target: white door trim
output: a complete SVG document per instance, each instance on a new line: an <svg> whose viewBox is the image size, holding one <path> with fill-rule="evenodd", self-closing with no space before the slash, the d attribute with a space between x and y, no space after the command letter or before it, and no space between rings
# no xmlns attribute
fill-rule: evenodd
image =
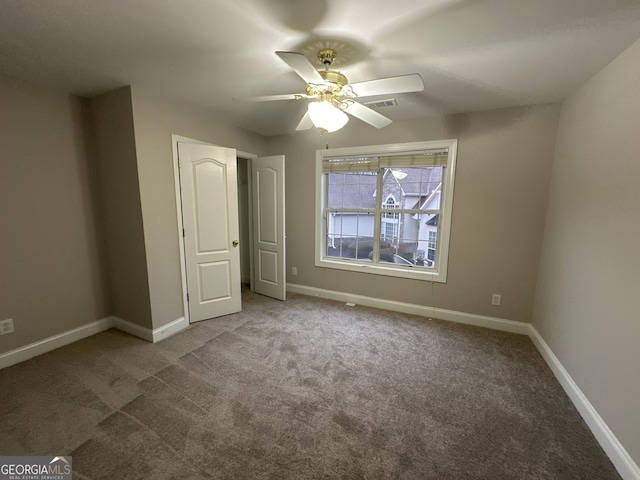
<svg viewBox="0 0 640 480"><path fill-rule="evenodd" d="M177 233L178 237L180 257L181 278L182 290L184 319L190 323L187 295L187 287L186 266L185 249L183 233L182 201L178 158L178 142L185 142L201 144L208 144L205 142L177 135L172 135L172 152L173 158L174 180L177 219L178 229Z"/></svg>

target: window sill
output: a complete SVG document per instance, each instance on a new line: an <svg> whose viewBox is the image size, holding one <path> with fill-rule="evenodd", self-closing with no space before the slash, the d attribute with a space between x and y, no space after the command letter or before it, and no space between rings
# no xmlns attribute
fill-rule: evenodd
<svg viewBox="0 0 640 480"><path fill-rule="evenodd" d="M372 264L358 263L341 260L330 260L326 259L316 259L315 265L319 267L350 271L354 272L394 277L442 283L446 283L446 273L433 269L426 270L420 267L387 266L379 264Z"/></svg>

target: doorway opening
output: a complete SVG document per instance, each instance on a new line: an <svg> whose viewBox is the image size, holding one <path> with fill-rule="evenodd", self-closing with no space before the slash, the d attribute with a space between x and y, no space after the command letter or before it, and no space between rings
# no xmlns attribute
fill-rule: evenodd
<svg viewBox="0 0 640 480"><path fill-rule="evenodd" d="M286 298L284 202L284 156L260 157L184 137L172 135L179 244L185 318L191 323L241 311L240 294L243 283L254 292L282 300Z"/></svg>
<svg viewBox="0 0 640 480"><path fill-rule="evenodd" d="M252 253L252 212L251 179L251 158L247 158L243 156L237 156L237 179L238 201L239 236L241 278L242 284L254 291L252 269L253 262Z"/></svg>

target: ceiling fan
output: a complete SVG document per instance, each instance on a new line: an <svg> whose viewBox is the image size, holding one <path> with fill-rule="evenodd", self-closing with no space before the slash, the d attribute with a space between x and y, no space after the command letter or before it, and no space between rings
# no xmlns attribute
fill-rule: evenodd
<svg viewBox="0 0 640 480"><path fill-rule="evenodd" d="M372 96L423 91L424 87L423 81L418 73L349 84L347 79L342 73L329 69L338 53L330 47L318 51L317 57L324 66L324 70L317 70L302 53L280 51L274 52L307 83L306 91L302 93L272 95L250 98L251 101L269 101L310 99L308 109L295 130L305 130L315 126L323 132L332 132L341 128L347 123L349 114L377 128L383 128L393 121L356 100L360 98Z"/></svg>

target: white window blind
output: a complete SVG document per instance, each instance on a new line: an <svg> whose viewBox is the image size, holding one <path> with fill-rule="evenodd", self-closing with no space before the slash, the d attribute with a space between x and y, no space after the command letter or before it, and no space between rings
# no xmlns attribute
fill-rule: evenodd
<svg viewBox="0 0 640 480"><path fill-rule="evenodd" d="M372 172L377 172L380 168L397 167L401 166L409 167L447 166L448 150L439 150L437 151L431 151L410 153L404 152L401 154L370 157L343 157L337 158L329 157L325 157L322 162L322 173Z"/></svg>

